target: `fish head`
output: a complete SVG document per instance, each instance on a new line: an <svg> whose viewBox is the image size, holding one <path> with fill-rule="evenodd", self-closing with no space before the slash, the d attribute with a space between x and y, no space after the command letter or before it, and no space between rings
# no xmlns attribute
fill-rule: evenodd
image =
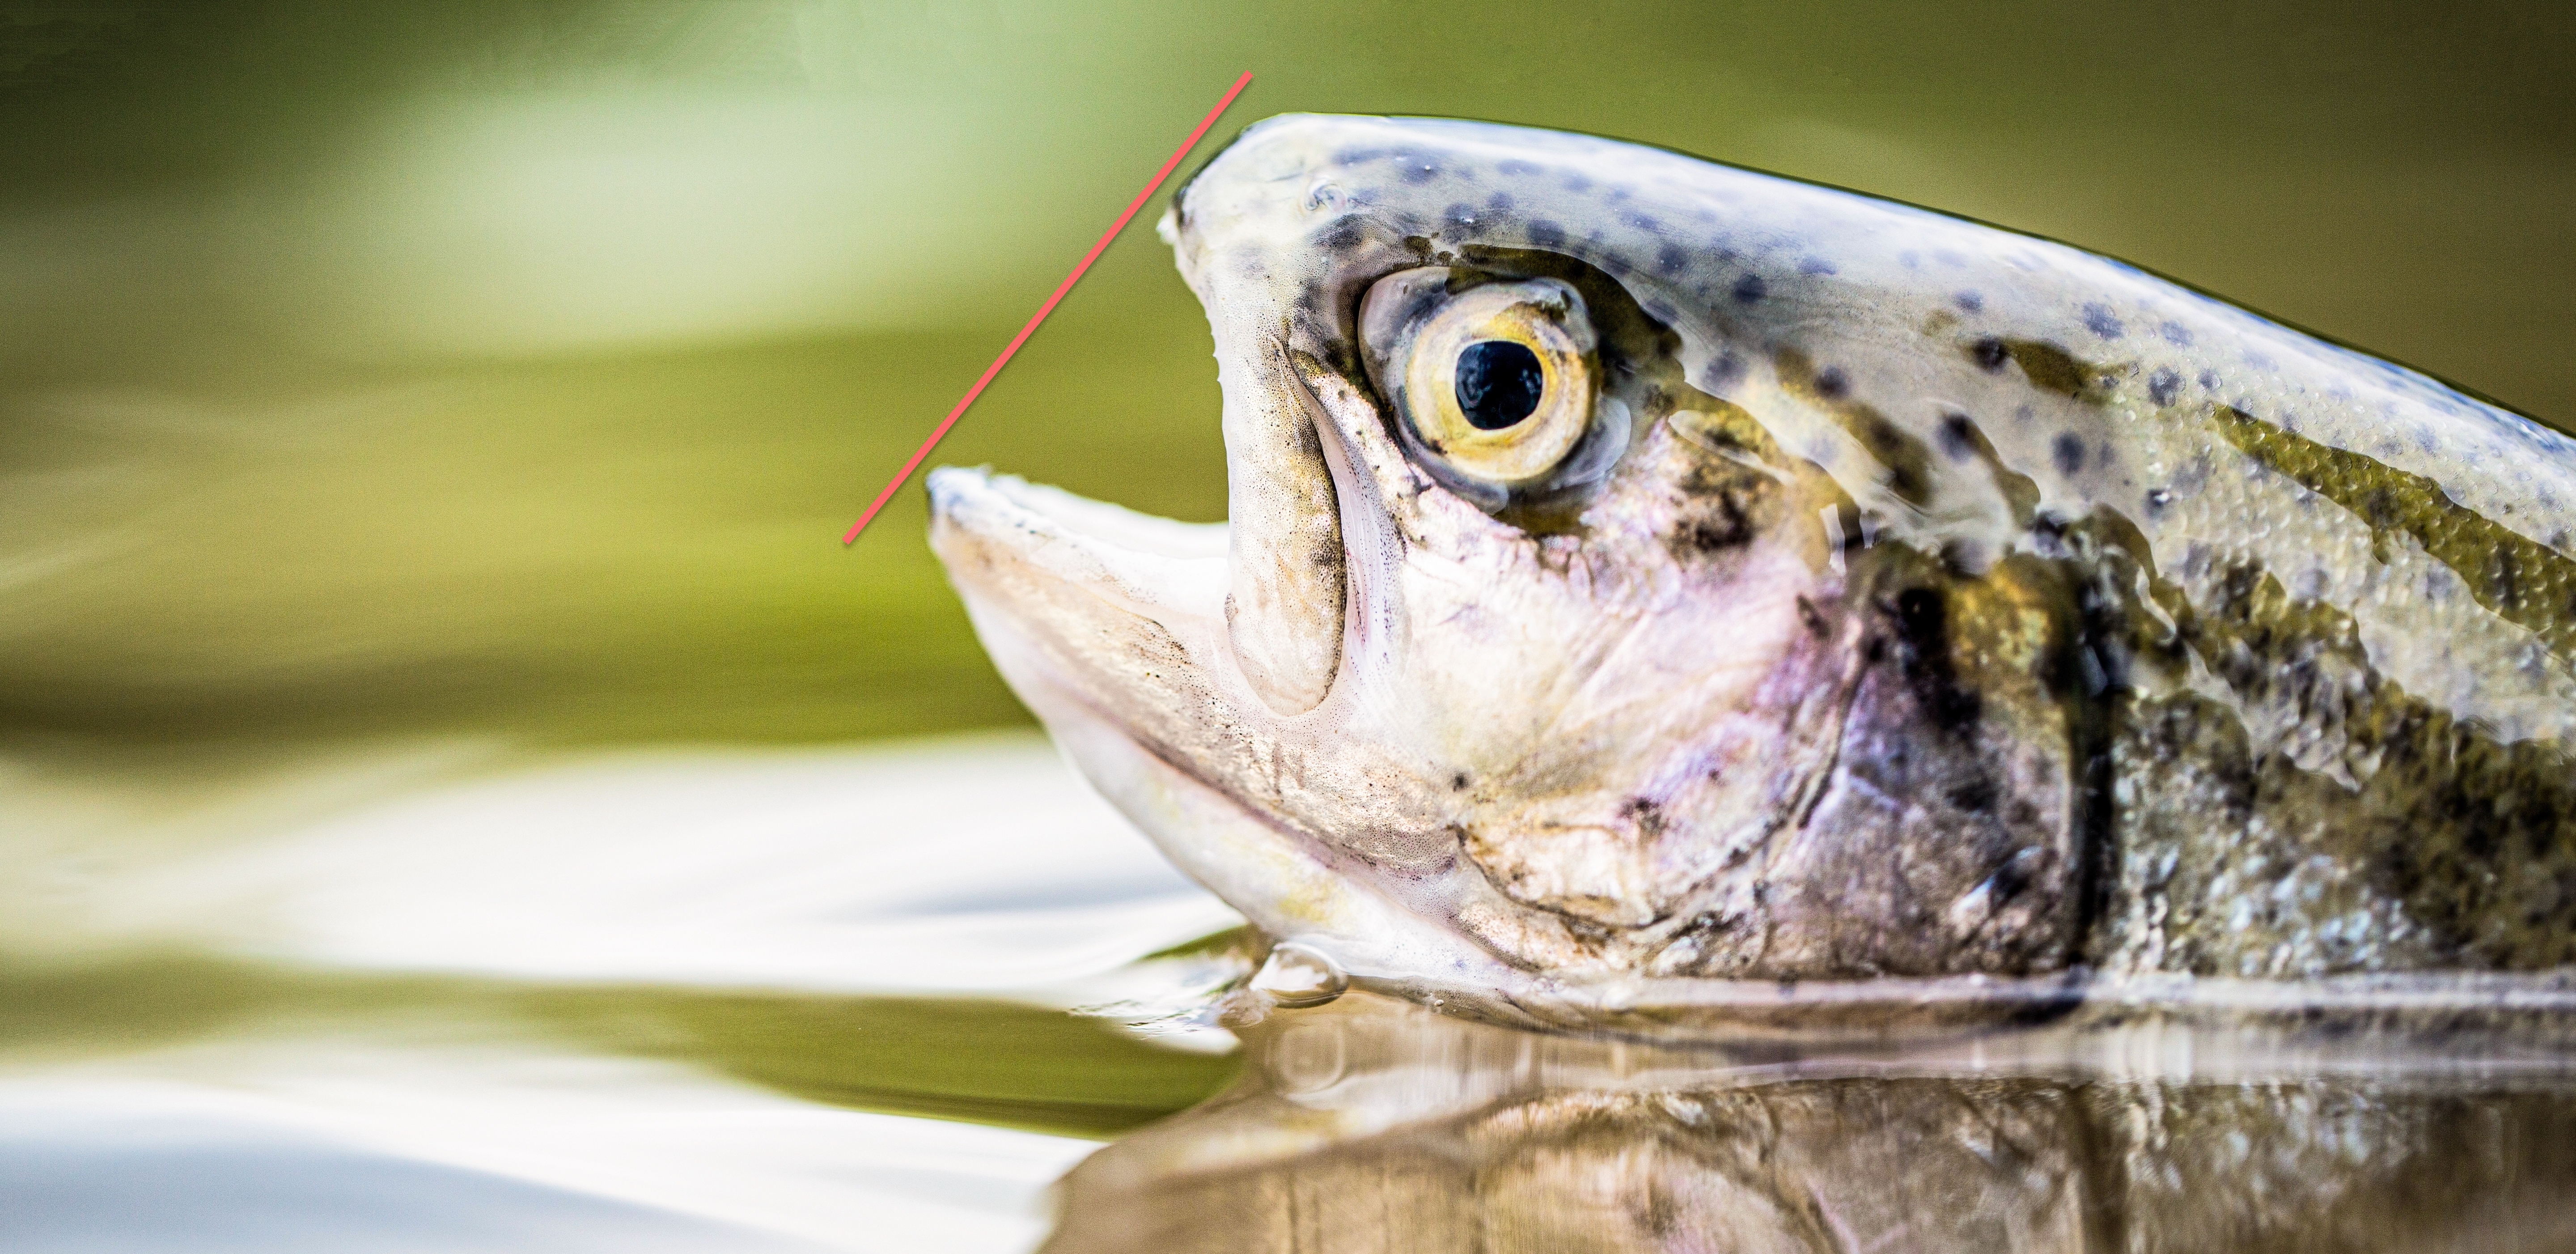
<svg viewBox="0 0 2576 1254"><path fill-rule="evenodd" d="M2040 592L1989 591L1971 605L1915 547L1860 548L1890 473L1879 459L1857 474L1807 450L1838 425L1836 389L1778 347L1828 299L1747 303L1701 241L1764 228L1730 218L1732 178L1752 197L1783 183L1616 141L1471 123L1295 115L1255 125L1191 179L1161 229L1211 321L1222 388L1229 522L1181 525L977 469L934 472L932 539L999 669L1082 771L1182 867L1268 932L1323 951L1361 980L1438 997L1526 1006L1669 978L1813 978L2029 968L2063 959L2069 814L2060 704L2028 658L1956 657L1959 614L1993 617L2010 637ZM2009 794L2027 813L1953 840L1908 827L1852 786L1853 740L1938 722L1944 690L1985 714L1973 744L1912 754L1908 788ZM1992 884L2016 874L2019 906L2001 909ZM1873 316L1864 291L1839 316Z"/></svg>

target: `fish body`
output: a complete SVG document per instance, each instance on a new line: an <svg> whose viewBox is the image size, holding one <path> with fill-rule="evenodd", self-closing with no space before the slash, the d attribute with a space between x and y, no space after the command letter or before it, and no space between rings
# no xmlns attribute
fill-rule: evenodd
<svg viewBox="0 0 2576 1254"><path fill-rule="evenodd" d="M1211 320L1224 397L1229 523L1180 525L975 470L933 474L933 539L998 666L1079 767L1177 862L1266 931L1331 957L1361 983L1503 1018L1552 1022L1977 1009L2100 997L2281 996L2322 986L2492 989L2495 973L2551 973L2576 957L2576 441L2430 379L2079 249L1896 203L1593 137L1462 122L1295 115L1255 125L1187 185L1162 230Z"/></svg>

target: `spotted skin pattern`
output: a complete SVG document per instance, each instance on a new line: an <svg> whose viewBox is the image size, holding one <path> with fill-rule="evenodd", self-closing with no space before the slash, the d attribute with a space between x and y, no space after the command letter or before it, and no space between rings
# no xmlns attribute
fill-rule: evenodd
<svg viewBox="0 0 2576 1254"><path fill-rule="evenodd" d="M2548 971L2576 961L2576 442L2421 375L2082 250L1921 209L1606 139L1472 123L1299 115L1257 124L1193 178L1163 226L1217 339L1234 507L1222 628L1130 590L1114 612L1027 585L994 520L1026 508L984 479L937 484L940 547L1005 670L1093 776L1187 867L1276 934L1305 936L1389 988L1549 1021L1771 982L2040 981L2075 990L2178 977L2278 982L2417 971ZM1408 442L1368 293L1402 273L1415 293L1546 278L1575 291L1601 340L1596 428L1556 483L1481 489ZM1164 632L1152 679L1098 643L1141 628ZM1219 819L1175 817L1199 794Z"/></svg>

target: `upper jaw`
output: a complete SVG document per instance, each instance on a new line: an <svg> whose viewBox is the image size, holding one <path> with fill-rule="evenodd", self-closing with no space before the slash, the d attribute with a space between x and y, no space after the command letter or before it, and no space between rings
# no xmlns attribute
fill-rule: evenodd
<svg viewBox="0 0 2576 1254"><path fill-rule="evenodd" d="M965 585L981 576L988 585L1005 561L1085 589L1148 618L1222 618L1226 586L1227 524L1191 524L1142 513L982 468L943 467L930 472L927 485L933 504L932 545L972 601L979 589Z"/></svg>

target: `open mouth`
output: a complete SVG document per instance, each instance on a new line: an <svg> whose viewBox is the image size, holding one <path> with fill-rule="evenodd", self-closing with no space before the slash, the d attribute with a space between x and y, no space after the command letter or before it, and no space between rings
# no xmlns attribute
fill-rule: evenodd
<svg viewBox="0 0 2576 1254"><path fill-rule="evenodd" d="M1085 777L1185 871L1271 934L1324 944L1355 978L1467 965L1478 980L1507 978L1489 956L1460 948L1441 926L1371 886L1370 877L1283 811L1277 782L1255 767L1288 751L1228 645L1230 526L1161 519L983 469L940 469L928 478L934 505L932 542L960 591L994 662Z"/></svg>

